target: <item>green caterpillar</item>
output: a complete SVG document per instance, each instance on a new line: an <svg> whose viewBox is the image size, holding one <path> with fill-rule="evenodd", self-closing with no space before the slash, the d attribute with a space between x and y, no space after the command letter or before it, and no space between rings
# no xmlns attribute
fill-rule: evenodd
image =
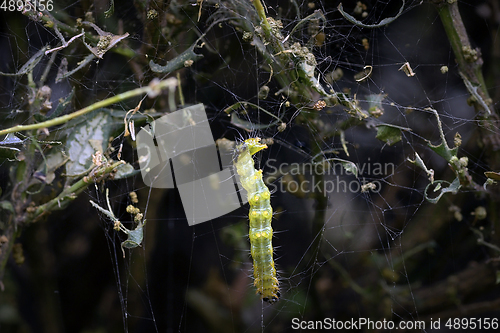
<svg viewBox="0 0 500 333"><path fill-rule="evenodd" d="M273 232L271 225L272 217L272 208L270 204L270 192L268 188L264 183L262 177L262 170L255 170L252 156L259 151L267 148L267 145L260 143L260 138L252 138L246 140L235 148L236 157L235 164L237 172L240 177L241 184L247 193L250 206L249 217L249 234L254 270L254 285L263 300L272 304L278 300L280 296L278 279L276 277L276 271L273 258L272 236Z"/></svg>

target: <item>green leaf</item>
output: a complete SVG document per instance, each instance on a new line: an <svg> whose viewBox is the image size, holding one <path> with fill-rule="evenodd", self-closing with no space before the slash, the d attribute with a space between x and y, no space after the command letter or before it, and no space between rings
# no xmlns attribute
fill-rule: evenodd
<svg viewBox="0 0 500 333"><path fill-rule="evenodd" d="M428 169L424 162L420 157L416 151L415 153L415 160L413 161L408 157L406 160L412 164L414 164L425 171L425 172L429 178L430 183L434 183L434 170L432 169Z"/></svg>
<svg viewBox="0 0 500 333"><path fill-rule="evenodd" d="M66 166L66 175L71 176L80 175L87 171L92 165L92 156L96 150L103 151L107 146L111 131L111 123L112 119L108 112L104 112L100 109L91 113L86 117L84 117L85 121L80 122L72 128L67 140L66 148L69 160Z"/></svg>
<svg viewBox="0 0 500 333"><path fill-rule="evenodd" d="M108 10L104 12L105 18L107 18L111 17L114 13L114 0L111 0L111 2L110 6Z"/></svg>
<svg viewBox="0 0 500 333"><path fill-rule="evenodd" d="M442 124L440 120L439 115L437 111L431 108L426 108L426 110L431 111L436 117L439 131L441 140L440 144L436 146L429 141L427 143L430 148L439 155L444 158L447 162L451 163L452 157L457 157L458 147L455 147L451 150L447 144L445 136L442 128Z"/></svg>
<svg viewBox="0 0 500 333"><path fill-rule="evenodd" d="M38 64L41 60L45 54L45 52L48 48L48 46L44 46L34 55L21 67L17 73L12 73L14 74L0 72L0 75L7 76L19 76L27 74L33 70Z"/></svg>
<svg viewBox="0 0 500 333"><path fill-rule="evenodd" d="M424 195L425 199L434 204L436 204L445 193L449 193L456 194L460 188L461 186L459 178L455 178L451 184L448 182L443 180L438 180L433 183L429 183L426 188L424 192ZM436 186L433 191L434 192L440 191L437 197L433 198L430 198L427 193L430 188L432 185L436 185ZM442 187L442 184L446 184L450 184L448 187Z"/></svg>
<svg viewBox="0 0 500 333"><path fill-rule="evenodd" d="M428 142L428 146L435 152L449 162L453 156L456 156L458 151L458 147L456 147L452 149L450 149L446 143L447 142L442 142L442 143L436 146L435 146Z"/></svg>
<svg viewBox="0 0 500 333"><path fill-rule="evenodd" d="M355 163L348 161L335 158L334 159L334 160L338 160L346 171L351 173L358 177L358 169Z"/></svg>
<svg viewBox="0 0 500 333"><path fill-rule="evenodd" d="M412 160L409 158L406 159L411 163L416 165L424 170L426 170L427 172L428 169L423 161L418 154L419 153L415 153L415 160Z"/></svg>
<svg viewBox="0 0 500 333"><path fill-rule="evenodd" d="M349 173L351 173L357 177L358 177L358 169L356 164L350 161L338 158L329 158L325 160L317 163L322 163L331 161L335 161L340 163L344 169L345 170Z"/></svg>
<svg viewBox="0 0 500 333"><path fill-rule="evenodd" d="M122 242L122 247L125 248L134 248L140 246L142 242L143 238L143 225L139 224L136 229L133 230L129 230L128 234L128 238L126 241Z"/></svg>
<svg viewBox="0 0 500 333"><path fill-rule="evenodd" d="M0 210L7 211L11 213L14 213L14 209L12 205L9 201L0 201Z"/></svg>
<svg viewBox="0 0 500 333"><path fill-rule="evenodd" d="M9 222L10 216L8 215L12 215L16 213L15 212L11 202L7 201L0 201L0 212L2 218L0 218L0 232L6 229L7 225Z"/></svg>
<svg viewBox="0 0 500 333"><path fill-rule="evenodd" d="M427 174L431 183L435 182L434 181L434 170L432 169L428 169L424 162L423 161L418 154L418 153L415 152L415 160L411 160L410 158L407 158L408 161L413 164L419 167L424 170Z"/></svg>
<svg viewBox="0 0 500 333"><path fill-rule="evenodd" d="M125 164L123 164L117 167L117 171L114 177L114 179L122 179L130 177L135 175L139 173L141 171L139 170L135 170L133 166L131 164L127 163Z"/></svg>
<svg viewBox="0 0 500 333"><path fill-rule="evenodd" d="M139 222L135 230L129 230L124 227L120 229L125 232L128 236L127 240L121 243L122 250L123 252L123 248L127 248L129 249L141 246L141 244L143 240L143 228L146 224L146 220L143 221L145 222Z"/></svg>
<svg viewBox="0 0 500 333"><path fill-rule="evenodd" d="M401 128L397 126L390 125L384 124L386 125L381 125L377 126L377 133L376 138L386 143L391 146L392 145L402 140L401 132Z"/></svg>
<svg viewBox="0 0 500 333"><path fill-rule="evenodd" d="M194 50L199 40L192 44L189 48L179 55L173 59L167 62L166 66L162 66L157 64L151 60L149 64L152 71L156 73L169 73L179 69L183 68L192 61L194 62L204 57L203 55L195 53Z"/></svg>

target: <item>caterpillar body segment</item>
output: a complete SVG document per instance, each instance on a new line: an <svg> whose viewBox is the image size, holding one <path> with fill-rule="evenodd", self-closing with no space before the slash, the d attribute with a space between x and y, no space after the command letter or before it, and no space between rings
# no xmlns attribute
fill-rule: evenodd
<svg viewBox="0 0 500 333"><path fill-rule="evenodd" d="M247 191L248 201L250 205L249 218L249 235L251 247L251 254L253 259L254 277L254 285L264 301L271 303L278 301L280 295L279 290L279 283L276 277L276 271L273 258L273 252L272 241L273 231L271 226L272 216L272 208L270 202L270 191L264 183L262 177L262 170L255 170L252 156L259 151L267 148L267 145L260 143L260 138L252 138L246 140L241 144L236 147L236 158L235 165L242 186Z"/></svg>

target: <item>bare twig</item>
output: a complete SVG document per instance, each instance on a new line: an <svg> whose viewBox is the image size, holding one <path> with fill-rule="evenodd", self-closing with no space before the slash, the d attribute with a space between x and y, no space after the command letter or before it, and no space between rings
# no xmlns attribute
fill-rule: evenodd
<svg viewBox="0 0 500 333"><path fill-rule="evenodd" d="M45 50L45 55L47 55L52 52L60 50L65 48L76 39L84 35L84 32L81 33L72 37L69 41L65 42L64 37L60 33L58 29L55 29L56 32L59 32L60 38L63 44L61 46L47 50L46 52Z"/></svg>

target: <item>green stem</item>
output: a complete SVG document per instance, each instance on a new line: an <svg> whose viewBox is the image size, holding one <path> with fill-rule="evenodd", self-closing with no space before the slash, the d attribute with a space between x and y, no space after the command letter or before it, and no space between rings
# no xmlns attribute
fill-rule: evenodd
<svg viewBox="0 0 500 333"><path fill-rule="evenodd" d="M258 48L261 53L265 58L267 63L271 66L274 71L274 74L282 87L290 87L291 83L295 81L296 79L292 73L282 74L288 71L285 71L279 59L276 59L277 54L283 57L283 52L285 49L282 43L273 33L272 28L266 16L265 10L260 0L253 0L253 4L260 20L260 25L264 33L265 37L263 49ZM287 74L291 74L292 78L287 77ZM266 42L269 46L265 46Z"/></svg>
<svg viewBox="0 0 500 333"><path fill-rule="evenodd" d="M100 108L143 94L147 93L155 96L160 93L161 89L168 88L172 91L177 87L177 81L174 77L161 81L152 80L148 86L147 86L128 91L120 94L95 103L80 110L67 115L48 120L40 123L27 125L19 125L6 129L0 131L0 135L16 132L50 127L68 122L70 120L83 115Z"/></svg>
<svg viewBox="0 0 500 333"><path fill-rule="evenodd" d="M258 15L261 20L261 26L266 34L266 38L269 39L273 38L271 27L267 19L265 12L265 10L260 0L253 0L253 4L256 9Z"/></svg>
<svg viewBox="0 0 500 333"><path fill-rule="evenodd" d="M483 142L485 146L490 166L493 169L500 167L500 157L498 153L498 133L497 124L499 120L498 116L494 111L492 104L492 100L489 95L483 76L481 69L483 61L479 52L471 59L470 55L471 45L463 22L458 7L457 1L450 4L445 0L434 0L438 7L438 11L458 64L460 73L465 85L476 101L473 105L478 114L478 118L482 121L479 127ZM465 54L466 52L469 52L467 60ZM486 108L483 112L480 111Z"/></svg>
<svg viewBox="0 0 500 333"><path fill-rule="evenodd" d="M23 222L28 223L35 222L44 215L51 212L51 211L64 209L70 201L74 200L79 194L85 190L92 181L112 172L119 166L126 163L123 161L118 161L110 165L102 168L95 172L95 175L90 180L88 177L84 177L71 186L62 191L57 197L51 200L44 204L37 207L33 213L34 214L29 214Z"/></svg>
<svg viewBox="0 0 500 333"><path fill-rule="evenodd" d="M476 112L487 106L486 112L491 113L491 99L488 93L481 69L483 61L479 52L475 55L471 55L470 52L475 52L472 48L463 22L459 10L457 1L450 3L446 1L441 1L438 5L438 11L443 25L449 40L465 84L469 87L471 82L477 89L477 93L482 100L475 104ZM465 56L469 52L468 58Z"/></svg>

